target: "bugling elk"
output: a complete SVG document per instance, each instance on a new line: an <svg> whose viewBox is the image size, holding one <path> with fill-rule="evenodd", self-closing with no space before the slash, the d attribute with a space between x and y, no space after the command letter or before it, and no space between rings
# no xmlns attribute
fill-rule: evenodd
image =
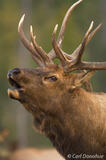
<svg viewBox="0 0 106 160"><path fill-rule="evenodd" d="M30 26L30 32L31 42L27 39L22 29L24 21L25 15L23 15L19 23L18 30L21 40L24 45L30 52L32 56L35 61L40 67L33 69L16 68L8 72L8 79L10 83L15 89L8 89L8 95L12 98L17 100L21 102L28 111L31 112L34 118L34 122L35 128L39 130L47 136L51 141L53 145L57 150L66 160L70 158L66 155L73 154L78 155L84 153L90 155L99 154L97 155L103 154L103 159L106 159L106 97L106 93L99 93L91 92L81 88L81 86L88 82L94 74L96 70L106 70L106 62L88 62L82 61L82 56L85 48L95 34L100 28L101 24L95 29L92 31L93 26L93 22L91 22L90 26L85 35L81 43L75 51L71 54L65 53L62 49L62 42L64 37L64 33L66 29L67 22L72 12L77 5L83 1L79 0L70 7L67 12L63 20L62 24L57 40L56 39L56 34L58 25L55 26L52 37L52 44L53 48L48 54L37 44L36 39L34 35L32 26ZM61 63L60 65L54 64L53 61L55 58L59 59ZM73 71L82 71L77 73L73 73Z"/></svg>

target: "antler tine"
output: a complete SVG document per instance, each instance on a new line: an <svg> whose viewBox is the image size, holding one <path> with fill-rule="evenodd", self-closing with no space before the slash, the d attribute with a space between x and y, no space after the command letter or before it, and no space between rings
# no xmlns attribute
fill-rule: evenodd
<svg viewBox="0 0 106 160"><path fill-rule="evenodd" d="M43 66L44 65L42 61L42 59L38 53L36 51L29 41L27 39L23 31L23 29L22 29L25 17L25 13L21 18L19 22L18 29L19 34L22 42L27 49L29 50L32 55L33 58L38 65Z"/></svg>
<svg viewBox="0 0 106 160"><path fill-rule="evenodd" d="M54 29L52 37L52 42L53 48L58 58L60 59L63 66L65 65L67 60L65 56L64 57L64 52L62 50L59 46L59 45L56 40L56 34L58 26L58 24L57 24Z"/></svg>
<svg viewBox="0 0 106 160"><path fill-rule="evenodd" d="M101 28L102 24L100 24L94 29L96 30L92 31L88 37L86 44L87 46L88 44L94 36L99 30Z"/></svg>
<svg viewBox="0 0 106 160"><path fill-rule="evenodd" d="M88 30L85 35L81 44L80 43L80 48L75 52L71 55L72 61L72 65L78 63L80 63L84 50L87 44L88 38L89 37L89 42L90 40L91 36L90 38L89 35L93 27L94 22L92 21Z"/></svg>
<svg viewBox="0 0 106 160"><path fill-rule="evenodd" d="M71 6L66 13L66 14L63 20L61 28L59 34L57 41L60 46L61 46L61 44L64 38L64 34L66 29L66 27L68 20L71 15L72 12L76 7L77 6L84 0L80 0L78 1Z"/></svg>
<svg viewBox="0 0 106 160"><path fill-rule="evenodd" d="M102 24L99 24L95 29L95 30L90 33L86 41L86 47L88 44L97 32L101 27ZM69 60L71 57L72 60L72 57L77 57L78 56L81 49L81 43L77 48L70 56L70 58L68 56Z"/></svg>
<svg viewBox="0 0 106 160"><path fill-rule="evenodd" d="M50 59L45 51L37 44L36 39L35 41L36 36L34 36L33 32L33 28L31 24L30 29L30 34L32 43L34 47L37 52L38 54L39 52L39 54L42 58L43 59L45 64L52 63L53 63Z"/></svg>
<svg viewBox="0 0 106 160"><path fill-rule="evenodd" d="M72 11L76 8L76 6L80 4L83 0L80 0L78 1L71 6L66 13L62 23L58 38L57 37L57 42L60 47L61 47L62 42L64 38L64 32L65 34L66 27L68 20L71 15ZM52 59L56 58L56 54L53 49L48 53L50 54L48 54L51 59Z"/></svg>

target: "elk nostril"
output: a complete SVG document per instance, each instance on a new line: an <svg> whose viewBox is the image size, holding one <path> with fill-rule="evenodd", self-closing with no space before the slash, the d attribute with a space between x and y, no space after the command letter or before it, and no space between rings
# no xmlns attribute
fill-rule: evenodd
<svg viewBox="0 0 106 160"><path fill-rule="evenodd" d="M13 70L13 74L16 75L20 73L20 69L16 68L14 69Z"/></svg>
<svg viewBox="0 0 106 160"><path fill-rule="evenodd" d="M9 71L8 73L8 77L11 77L12 75L16 75L20 73L20 69L16 68L14 68L14 69Z"/></svg>

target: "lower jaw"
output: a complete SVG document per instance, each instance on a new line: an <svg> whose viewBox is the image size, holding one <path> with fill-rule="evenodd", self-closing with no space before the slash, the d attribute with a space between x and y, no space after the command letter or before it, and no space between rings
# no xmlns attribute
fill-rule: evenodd
<svg viewBox="0 0 106 160"><path fill-rule="evenodd" d="M23 89L17 89L13 88L15 89L8 89L8 96L13 99L18 100L20 100L20 91Z"/></svg>

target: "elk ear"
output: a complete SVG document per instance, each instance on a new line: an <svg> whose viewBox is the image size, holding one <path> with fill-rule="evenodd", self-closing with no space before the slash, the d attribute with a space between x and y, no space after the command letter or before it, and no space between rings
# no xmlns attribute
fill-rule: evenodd
<svg viewBox="0 0 106 160"><path fill-rule="evenodd" d="M77 73L75 78L74 79L73 84L73 88L75 88L81 86L87 82L89 81L96 71L94 70L92 71L84 72L84 71L80 73Z"/></svg>

